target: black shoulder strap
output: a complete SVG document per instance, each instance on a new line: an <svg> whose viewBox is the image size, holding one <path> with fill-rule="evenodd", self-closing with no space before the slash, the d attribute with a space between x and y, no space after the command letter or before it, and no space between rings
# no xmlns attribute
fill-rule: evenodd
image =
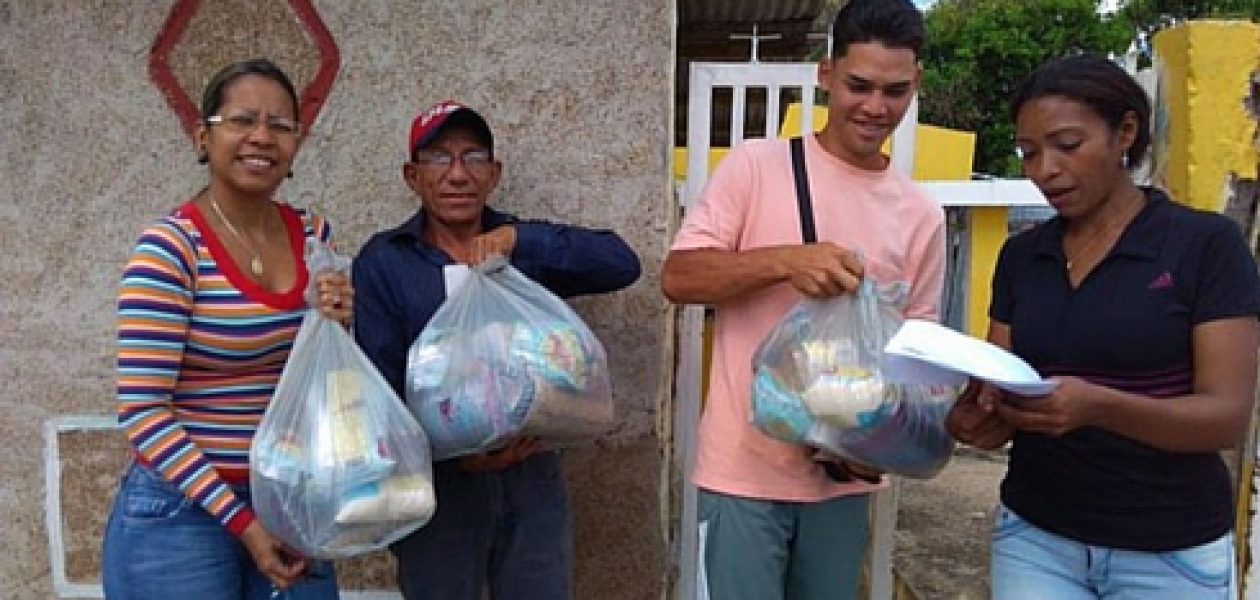
<svg viewBox="0 0 1260 600"><path fill-rule="evenodd" d="M803 242L807 244L815 243L817 239L810 191L805 161L803 138L795 137L790 140L793 168Z"/></svg>

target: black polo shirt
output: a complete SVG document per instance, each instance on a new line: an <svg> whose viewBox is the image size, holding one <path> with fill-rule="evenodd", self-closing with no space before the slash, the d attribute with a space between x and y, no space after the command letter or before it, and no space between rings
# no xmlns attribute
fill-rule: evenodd
<svg viewBox="0 0 1260 600"><path fill-rule="evenodd" d="M1147 204L1127 227L1112 250L1075 290L1069 284L1062 244L1065 223L1058 217L1008 240L1001 252L993 285L992 320L1010 325L1013 350L1045 376L1072 375L1103 385L1151 397L1154 402L1191 393L1193 384L1191 331L1195 325L1218 319L1260 314L1260 281L1254 261L1237 225L1225 217L1172 203L1163 192L1146 188ZM1037 527L1084 543L1145 551L1163 551L1211 542L1231 529L1234 517L1228 472L1218 453L1168 453L1099 428L1082 428L1059 437L1023 432L1016 434L1001 495L1004 504Z"/></svg>

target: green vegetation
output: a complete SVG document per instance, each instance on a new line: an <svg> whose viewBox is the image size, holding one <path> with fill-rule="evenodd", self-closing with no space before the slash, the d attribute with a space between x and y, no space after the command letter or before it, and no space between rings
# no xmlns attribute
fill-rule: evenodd
<svg viewBox="0 0 1260 600"><path fill-rule="evenodd" d="M1013 127L1006 105L1014 86L1044 60L1074 52L1119 53L1129 48L1134 32L1126 20L1098 14L1096 0L943 0L926 13L928 37L923 59L925 69L920 111L921 121L977 132L976 171L999 176L1017 176L1020 168L1012 150Z"/></svg>

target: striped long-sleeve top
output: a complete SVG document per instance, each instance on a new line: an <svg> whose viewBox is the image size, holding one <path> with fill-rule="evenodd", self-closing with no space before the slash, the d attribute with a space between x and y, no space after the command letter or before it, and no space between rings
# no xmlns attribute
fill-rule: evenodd
<svg viewBox="0 0 1260 600"><path fill-rule="evenodd" d="M248 484L249 450L254 433L270 401L302 319L308 272L300 259L294 288L278 293L265 289L241 273L198 209L189 202L144 230L123 274L118 303L117 391L119 421L135 450L137 460L159 472L235 534L240 535L254 519L253 513L231 487ZM332 232L324 219L306 211L277 203L295 256L303 256L306 238L328 241Z"/></svg>

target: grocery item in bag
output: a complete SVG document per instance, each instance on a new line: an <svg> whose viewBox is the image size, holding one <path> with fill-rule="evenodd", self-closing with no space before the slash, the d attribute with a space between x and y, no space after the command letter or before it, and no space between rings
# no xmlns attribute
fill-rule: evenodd
<svg viewBox="0 0 1260 600"><path fill-rule="evenodd" d="M891 383L881 374L882 349L903 321L897 308L905 294L905 285L879 286L868 277L856 293L822 301L806 299L794 306L761 344L753 359L752 419L762 432L781 441L815 447L885 472L914 477L931 477L943 468L952 453L953 441L944 428L944 417L957 393L955 389Z"/></svg>
<svg viewBox="0 0 1260 600"><path fill-rule="evenodd" d="M409 352L406 386L407 404L430 437L436 460L493 450L520 436L537 436L549 443L581 443L609 430L614 420L607 361L602 344L565 302L515 269L500 256L474 267L465 284L447 299L415 341Z"/></svg>

